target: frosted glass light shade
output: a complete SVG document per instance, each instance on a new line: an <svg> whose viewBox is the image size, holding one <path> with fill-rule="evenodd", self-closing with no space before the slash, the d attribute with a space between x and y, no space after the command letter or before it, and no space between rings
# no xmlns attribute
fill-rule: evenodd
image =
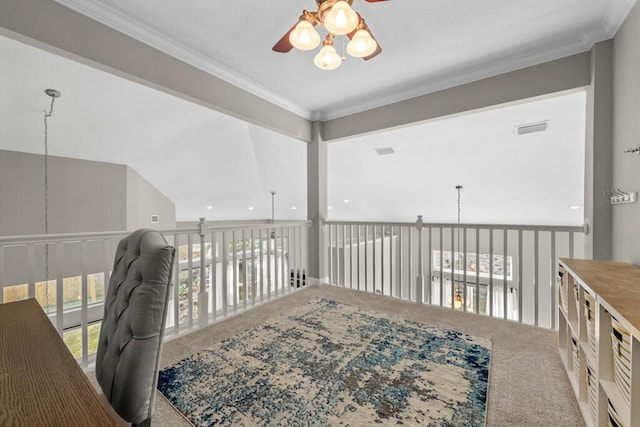
<svg viewBox="0 0 640 427"><path fill-rule="evenodd" d="M369 32L365 30L358 30L353 37L346 47L347 52L353 57L362 58L371 55L375 51L377 47L377 43L371 36Z"/></svg>
<svg viewBox="0 0 640 427"><path fill-rule="evenodd" d="M326 45L321 48L318 54L314 58L314 64L319 68L325 70L332 70L337 68L341 65L342 59L338 54L335 49L332 45Z"/></svg>
<svg viewBox="0 0 640 427"><path fill-rule="evenodd" d="M338 0L327 14L323 17L323 24L329 32L335 35L344 35L353 31L358 24L359 20L358 16L346 1L342 0Z"/></svg>
<svg viewBox="0 0 640 427"><path fill-rule="evenodd" d="M315 48L320 44L321 38L320 36L311 23L305 20L301 20L296 26L289 36L289 40L294 47L300 50L311 50Z"/></svg>

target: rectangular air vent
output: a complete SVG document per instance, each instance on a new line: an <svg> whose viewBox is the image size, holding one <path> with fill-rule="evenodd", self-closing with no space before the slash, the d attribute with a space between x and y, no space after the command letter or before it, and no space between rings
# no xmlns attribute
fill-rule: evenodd
<svg viewBox="0 0 640 427"><path fill-rule="evenodd" d="M519 125L515 126L515 131L516 135L523 135L538 132L547 131L549 124L549 120L529 124Z"/></svg>
<svg viewBox="0 0 640 427"><path fill-rule="evenodd" d="M387 155L395 153L392 147L384 147L382 148L377 148L376 151L378 155Z"/></svg>

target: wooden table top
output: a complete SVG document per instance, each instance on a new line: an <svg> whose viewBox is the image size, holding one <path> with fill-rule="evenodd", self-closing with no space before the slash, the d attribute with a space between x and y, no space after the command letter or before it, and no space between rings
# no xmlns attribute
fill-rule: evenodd
<svg viewBox="0 0 640 427"><path fill-rule="evenodd" d="M115 424L103 402L51 323L35 298L11 303L0 304L0 425L21 426L114 426Z"/></svg>
<svg viewBox="0 0 640 427"><path fill-rule="evenodd" d="M616 312L626 320L636 331L636 335L640 329L640 267L628 263L565 258L560 258L561 262L572 272L581 279L584 285L591 289L610 310Z"/></svg>

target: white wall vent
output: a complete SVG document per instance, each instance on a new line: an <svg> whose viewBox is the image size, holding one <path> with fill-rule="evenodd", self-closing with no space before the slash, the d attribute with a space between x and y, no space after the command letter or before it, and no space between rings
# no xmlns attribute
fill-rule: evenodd
<svg viewBox="0 0 640 427"><path fill-rule="evenodd" d="M549 120L539 122L515 126L514 130L516 135L523 135L538 132L547 131L549 124Z"/></svg>
<svg viewBox="0 0 640 427"><path fill-rule="evenodd" d="M392 154L394 153L394 149L391 147L384 147L382 148L376 148L376 151L378 155L387 155Z"/></svg>
<svg viewBox="0 0 640 427"><path fill-rule="evenodd" d="M156 224L159 223L159 215L155 214L152 214L151 217L151 222L152 224Z"/></svg>

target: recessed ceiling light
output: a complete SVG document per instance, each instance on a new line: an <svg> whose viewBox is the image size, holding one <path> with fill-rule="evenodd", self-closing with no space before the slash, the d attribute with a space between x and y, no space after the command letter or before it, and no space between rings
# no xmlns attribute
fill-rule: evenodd
<svg viewBox="0 0 640 427"><path fill-rule="evenodd" d="M576 210L581 208L581 206L576 204L574 205L568 205L569 209Z"/></svg>
<svg viewBox="0 0 640 427"><path fill-rule="evenodd" d="M344 199L343 201L346 205L347 203L348 205L349 201L348 199Z"/></svg>
<svg viewBox="0 0 640 427"><path fill-rule="evenodd" d="M210 210L214 207L210 205L206 207L208 208L206 209Z"/></svg>
<svg viewBox="0 0 640 427"><path fill-rule="evenodd" d="M292 210L296 210L297 209L296 206L292 206L291 208Z"/></svg>
<svg viewBox="0 0 640 427"><path fill-rule="evenodd" d="M252 210L254 210L254 208L255 207L251 206L247 209Z"/></svg>
<svg viewBox="0 0 640 427"><path fill-rule="evenodd" d="M548 129L549 124L549 120L533 123L514 126L514 130L516 135L521 135L545 131Z"/></svg>
<svg viewBox="0 0 640 427"><path fill-rule="evenodd" d="M387 155L392 154L394 153L394 149L391 147L383 147L381 148L376 148L376 151L378 155Z"/></svg>
<svg viewBox="0 0 640 427"><path fill-rule="evenodd" d="M328 210L332 210L333 209L330 205L328 208Z"/></svg>

